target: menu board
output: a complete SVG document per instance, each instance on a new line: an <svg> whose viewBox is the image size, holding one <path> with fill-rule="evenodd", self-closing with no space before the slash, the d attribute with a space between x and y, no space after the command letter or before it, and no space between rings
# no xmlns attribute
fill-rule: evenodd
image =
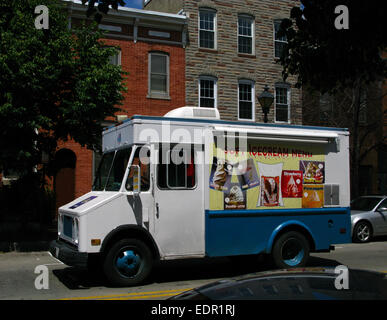
<svg viewBox="0 0 387 320"><path fill-rule="evenodd" d="M247 209L304 208L319 208L324 206L325 162L325 153L324 146L318 145L298 144L296 148L287 142L267 143L256 141L247 144L247 151L225 150L213 145L210 168L210 209L219 210Z"/></svg>

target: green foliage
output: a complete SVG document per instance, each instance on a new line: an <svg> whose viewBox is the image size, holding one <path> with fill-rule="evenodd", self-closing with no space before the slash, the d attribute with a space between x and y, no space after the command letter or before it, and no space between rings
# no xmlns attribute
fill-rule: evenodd
<svg viewBox="0 0 387 320"><path fill-rule="evenodd" d="M70 138L89 148L99 148L101 129L100 123L109 116L113 116L123 99L123 73L120 67L109 64L109 57L117 52L115 48L106 47L100 39L102 35L95 25L83 26L76 30L68 30L67 12L61 1L39 0L22 1L2 0L0 4L0 89L0 137L0 169L15 170L22 174L30 173L33 167L41 162L42 151L52 157L59 139L66 140ZM36 5L46 5L49 9L49 29L36 29L34 24L37 16L34 12Z"/></svg>
<svg viewBox="0 0 387 320"><path fill-rule="evenodd" d="M291 11L290 19L283 20L280 29L280 35L286 35L288 43L283 52L280 61L283 67L283 79L294 74L297 78L297 87L303 87L308 94L314 91L322 93L328 93L337 100L343 96L349 97L349 102L337 104L335 112L344 115L343 122L350 131L351 189L352 198L359 194L359 168L364 154L382 145L383 139L376 138L368 147L365 143L373 132L376 137L381 134L377 132L383 126L382 122L375 122L366 127L360 127L360 114L363 94L370 87L378 88L377 82L385 79L387 75L386 60L381 56L387 45L387 21L385 17L385 2L373 0L366 1L336 0L300 0L304 8L294 7ZM335 13L335 8L342 5L348 7L348 29L336 28L335 21L341 20L342 12ZM376 103L369 103L367 113L380 114L381 107ZM381 95L368 97L368 101L381 99ZM311 111L316 115L319 111L316 104ZM372 106L377 109L372 110Z"/></svg>
<svg viewBox="0 0 387 320"><path fill-rule="evenodd" d="M291 74L298 77L297 86L307 85L318 91L324 92L351 87L360 79L364 85L387 76L386 62L381 58L381 52L385 49L387 42L387 21L385 17L385 2L373 0L365 1L335 0L300 0L305 8L293 7L290 19L285 19L281 25L282 32L287 36L288 45L281 58L280 62L283 66L283 75L285 79ZM337 30L335 26L335 21L339 15L334 12L337 5L346 5L349 12L349 28Z"/></svg>
<svg viewBox="0 0 387 320"><path fill-rule="evenodd" d="M116 10L117 10L119 5L124 6L126 1L122 0L82 0L82 4L84 5L87 3L88 7L87 14L89 16L93 15L96 21L100 22L102 18L102 14L107 14L110 8L110 7ZM97 7L95 4L98 3Z"/></svg>

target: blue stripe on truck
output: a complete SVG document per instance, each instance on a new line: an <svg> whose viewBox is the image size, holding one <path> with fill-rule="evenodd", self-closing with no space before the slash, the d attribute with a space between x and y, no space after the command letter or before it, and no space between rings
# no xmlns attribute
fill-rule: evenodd
<svg viewBox="0 0 387 320"><path fill-rule="evenodd" d="M329 245L351 242L350 231L351 233L350 208L346 207L342 208L291 209L236 210L205 210L205 240L206 254L211 257L222 256L256 254L264 252L270 253L274 241L277 234L286 227L296 226L301 227L310 234L315 243L315 249L320 250L329 249ZM344 228L346 233L342 233Z"/></svg>

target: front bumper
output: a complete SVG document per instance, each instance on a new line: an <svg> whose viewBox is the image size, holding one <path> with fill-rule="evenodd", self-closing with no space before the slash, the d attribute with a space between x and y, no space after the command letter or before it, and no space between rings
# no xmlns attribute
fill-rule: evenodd
<svg viewBox="0 0 387 320"><path fill-rule="evenodd" d="M50 243L49 252L56 258L64 263L69 266L83 267L87 267L88 253L79 252L75 247L61 240L55 240Z"/></svg>

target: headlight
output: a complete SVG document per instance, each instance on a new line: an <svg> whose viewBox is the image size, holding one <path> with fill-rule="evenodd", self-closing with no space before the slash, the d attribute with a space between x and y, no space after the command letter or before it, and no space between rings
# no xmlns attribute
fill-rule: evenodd
<svg viewBox="0 0 387 320"><path fill-rule="evenodd" d="M60 236L62 232L63 228L63 216L64 215L60 214L58 216L58 236Z"/></svg>
<svg viewBox="0 0 387 320"><path fill-rule="evenodd" d="M72 231L73 239L76 244L78 244L79 240L79 219L75 217L74 217L72 221Z"/></svg>

